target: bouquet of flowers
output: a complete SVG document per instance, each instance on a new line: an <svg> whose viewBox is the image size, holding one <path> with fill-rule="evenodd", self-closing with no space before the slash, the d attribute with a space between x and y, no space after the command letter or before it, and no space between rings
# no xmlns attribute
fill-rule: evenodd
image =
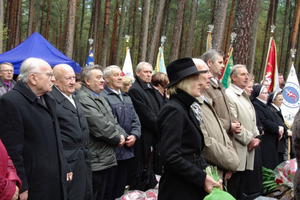
<svg viewBox="0 0 300 200"><path fill-rule="evenodd" d="M263 167L263 180L264 192L271 191L281 185L285 186L289 188L293 188L293 181L295 173L298 167L297 164L296 159L292 159L283 162L278 165L274 170L268 169Z"/></svg>
<svg viewBox="0 0 300 200"><path fill-rule="evenodd" d="M204 200L235 200L235 198L227 192L220 189L216 187L215 186L210 194L205 196ZM207 166L204 171L216 181L218 182L220 178L218 174L217 167L215 166Z"/></svg>
<svg viewBox="0 0 300 200"><path fill-rule="evenodd" d="M285 185L291 188L293 188L293 181L297 168L298 168L297 163L295 157L294 159L288 160L284 162L283 162L276 167L274 171L275 176L275 180L278 185Z"/></svg>

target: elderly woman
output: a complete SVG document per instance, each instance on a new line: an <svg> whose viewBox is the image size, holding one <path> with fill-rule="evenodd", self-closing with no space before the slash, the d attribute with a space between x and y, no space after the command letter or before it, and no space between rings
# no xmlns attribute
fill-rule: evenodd
<svg viewBox="0 0 300 200"><path fill-rule="evenodd" d="M283 96L281 92L274 92L270 93L267 103L274 114L276 118L277 121L276 121L280 126L284 127L284 133L282 138L279 142L278 149L278 157L279 163L280 163L288 159L288 146L287 142L288 140L288 136L292 136L292 132L288 130L287 126L284 123L284 119L282 115L280 107L283 102Z"/></svg>
<svg viewBox="0 0 300 200"><path fill-rule="evenodd" d="M262 141L261 144L262 166L273 170L279 163L277 154L278 142L282 137L284 130L283 126L279 126L273 113L267 104L267 100L269 95L267 88L263 85L256 85L253 87L253 91L250 98L252 102L256 112L257 124L258 128L262 131L263 129L263 133L261 137Z"/></svg>
<svg viewBox="0 0 300 200"><path fill-rule="evenodd" d="M201 154L204 144L204 139L200 127L202 117L199 102L195 99L201 95L200 89L201 81L199 77L199 73L208 73L208 70L202 71L198 71L192 59L190 58L182 58L170 63L167 67L167 71L170 82L167 86L171 99L163 108L160 112L157 120L158 130L161 137L161 158L164 168L164 172L160 180L158 199L163 200L183 200L181 199L196 200L203 199L206 194L211 192L214 186L221 188L221 184L213 180L213 178L206 174L203 170L207 165L204 158Z"/></svg>

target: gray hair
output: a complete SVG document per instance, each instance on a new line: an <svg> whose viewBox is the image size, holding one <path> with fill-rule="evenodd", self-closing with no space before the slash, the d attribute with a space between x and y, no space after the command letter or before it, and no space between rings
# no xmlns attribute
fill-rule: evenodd
<svg viewBox="0 0 300 200"><path fill-rule="evenodd" d="M112 69L117 69L121 70L120 67L119 67L116 65L112 65L107 67L103 70L103 77L109 77L111 74Z"/></svg>
<svg viewBox="0 0 300 200"><path fill-rule="evenodd" d="M86 65L83 69L82 67L81 74L81 82L85 84L85 78L90 79L91 77L91 70L98 69L98 70L102 70L102 67L98 65L91 65L87 66Z"/></svg>
<svg viewBox="0 0 300 200"><path fill-rule="evenodd" d="M216 49L211 49L209 50L202 55L201 58L203 61L207 63L208 60L210 59L212 62L213 63L217 62L216 61L218 56L222 56L222 59L224 55L223 52L215 50Z"/></svg>
<svg viewBox="0 0 300 200"><path fill-rule="evenodd" d="M142 66L147 65L151 66L153 68L151 64L147 62L141 62L137 65L136 70L136 72L140 72L142 68Z"/></svg>
<svg viewBox="0 0 300 200"><path fill-rule="evenodd" d="M28 58L23 61L20 68L19 80L25 83L29 81L29 75L32 73L39 73L40 71L40 66L43 62L48 63L44 60L39 58L30 57L32 58Z"/></svg>
<svg viewBox="0 0 300 200"><path fill-rule="evenodd" d="M240 68L244 68L247 69L245 65L239 64L234 65L231 69L230 76L231 77L232 77L232 75L237 76L238 72L237 70ZM232 78L231 79L231 83L233 81Z"/></svg>
<svg viewBox="0 0 300 200"><path fill-rule="evenodd" d="M10 66L14 68L12 64L8 62L3 62L5 63L0 64L0 70L2 70L2 66L6 65Z"/></svg>

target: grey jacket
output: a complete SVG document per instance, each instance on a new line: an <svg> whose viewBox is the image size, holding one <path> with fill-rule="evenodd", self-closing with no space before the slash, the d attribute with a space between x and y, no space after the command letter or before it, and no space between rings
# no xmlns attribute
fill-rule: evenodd
<svg viewBox="0 0 300 200"><path fill-rule="evenodd" d="M113 116L112 111L106 100L103 98L100 99L95 96L91 90L84 85L83 84L81 88L77 94L75 99L79 101L85 114L89 126L90 136L90 147L92 166L92 171L98 171L110 168L111 167L117 165L116 156L115 150L120 140L120 136L123 135L126 137L125 131L119 126L115 117Z"/></svg>
<svg viewBox="0 0 300 200"><path fill-rule="evenodd" d="M6 93L7 93L7 87L4 83L2 79L0 77L0 96L1 96ZM11 82L11 90L12 90L16 83L17 82L12 79Z"/></svg>

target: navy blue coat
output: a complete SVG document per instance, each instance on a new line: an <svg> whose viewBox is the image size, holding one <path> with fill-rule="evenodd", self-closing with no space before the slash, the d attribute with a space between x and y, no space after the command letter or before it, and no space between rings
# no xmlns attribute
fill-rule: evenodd
<svg viewBox="0 0 300 200"><path fill-rule="evenodd" d="M193 112L190 107L193 102L198 102L196 99L180 89L177 89L177 95L172 95L170 100L162 109L159 114L157 121L158 129L161 136L161 158L164 169L159 185L159 190L158 199L161 200L196 200L203 199L207 193L204 191L203 187L206 176L206 174L203 170L207 165L203 156L200 156L204 145L204 138L199 123L195 117Z"/></svg>
<svg viewBox="0 0 300 200"><path fill-rule="evenodd" d="M17 173L21 180L23 185L20 194L28 189L28 200L34 200L47 199L51 200L56 199L56 200L67 199L66 181L67 173L71 171L66 162L63 151L58 121L56 115L56 102L47 94L43 95L46 106L38 100L37 96L22 82L17 82L13 90L0 97L0 119L1 123L0 130L0 136L5 147L15 166Z"/></svg>
<svg viewBox="0 0 300 200"><path fill-rule="evenodd" d="M137 115L133 106L133 104L130 97L125 93L121 92L123 100L121 100L119 96L114 92L106 86L105 86L103 91L101 92L101 96L105 98L109 104L115 117L116 117L119 124L125 131L128 135L134 135L138 141L139 137L140 139L141 133L141 127L139 119ZM125 160L134 157L134 146L128 148L125 144L121 147L116 147L116 152L117 160Z"/></svg>

